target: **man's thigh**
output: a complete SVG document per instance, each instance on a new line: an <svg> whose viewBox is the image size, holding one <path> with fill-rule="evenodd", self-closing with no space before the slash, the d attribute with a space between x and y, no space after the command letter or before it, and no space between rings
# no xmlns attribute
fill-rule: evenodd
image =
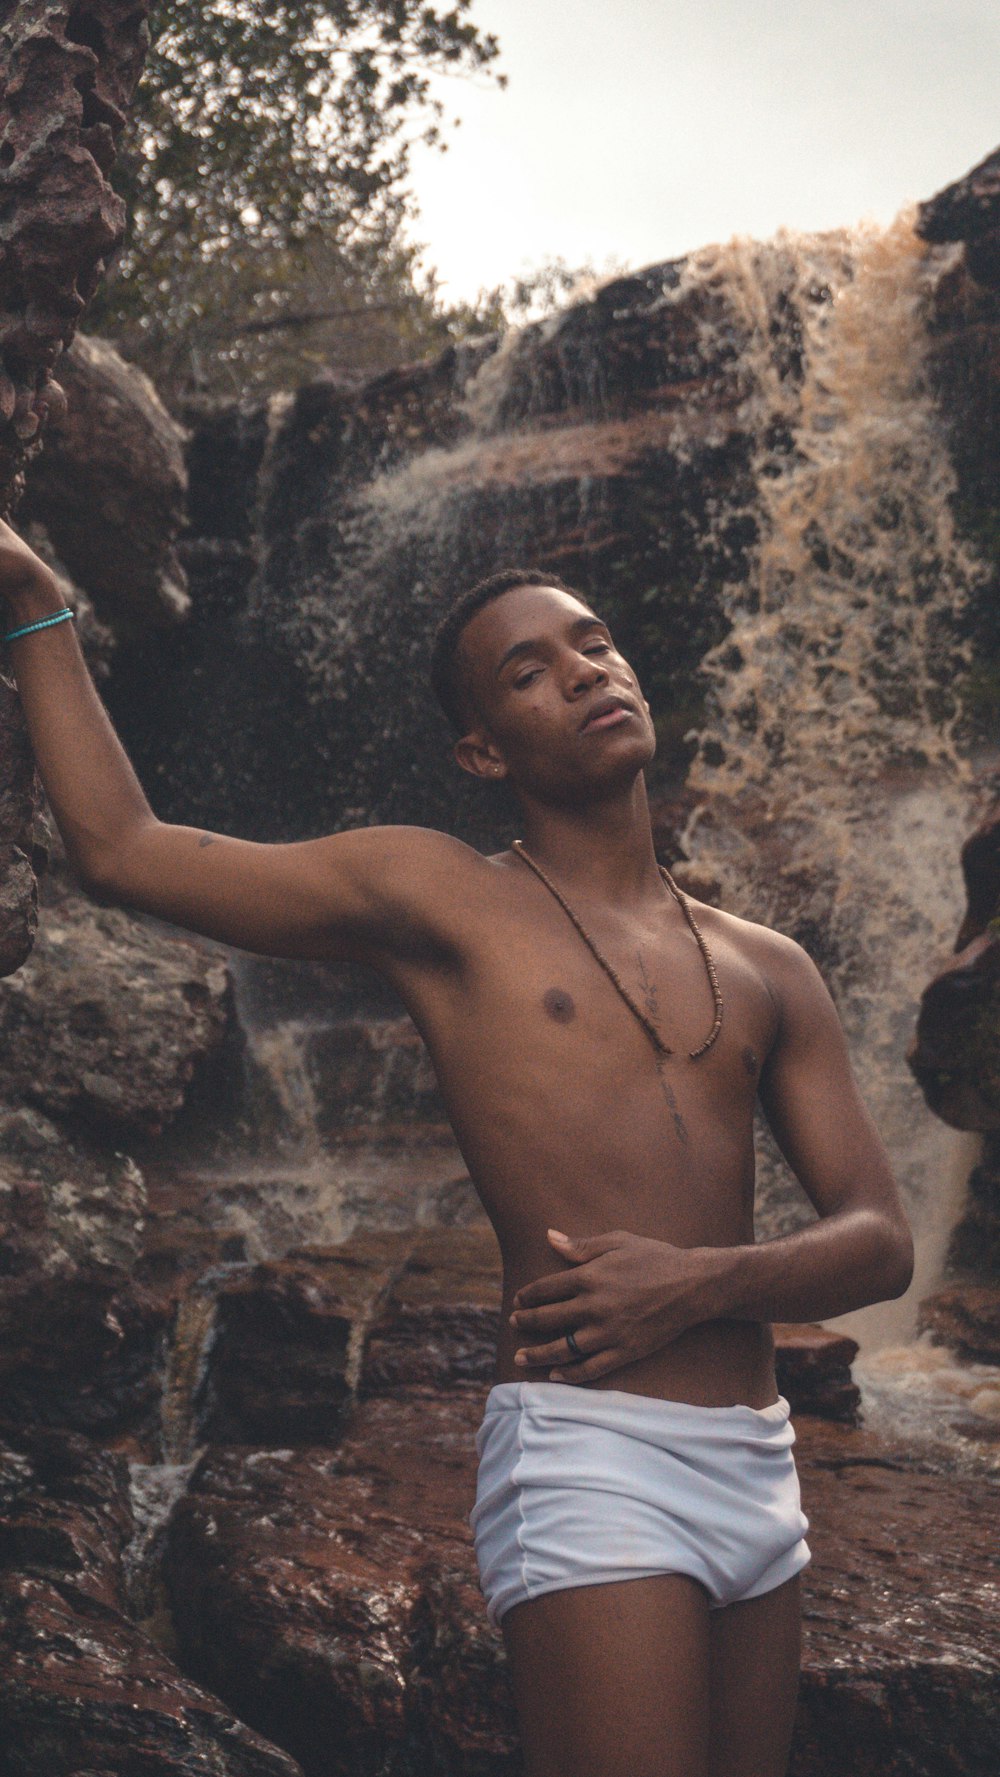
<svg viewBox="0 0 1000 1777"><path fill-rule="evenodd" d="M709 1615L707 1593L697 1581L681 1575L667 1575L563 1588L510 1607L500 1622L509 1660L528 1777L707 1777L709 1733Z"/></svg>
<svg viewBox="0 0 1000 1777"><path fill-rule="evenodd" d="M801 1653L801 1575L797 1575L763 1595L713 1611L710 1617L710 1777L785 1777L797 1699Z"/></svg>

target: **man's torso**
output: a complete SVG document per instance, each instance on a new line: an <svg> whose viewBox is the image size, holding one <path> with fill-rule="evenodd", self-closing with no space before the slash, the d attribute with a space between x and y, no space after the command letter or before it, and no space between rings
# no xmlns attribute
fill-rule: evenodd
<svg viewBox="0 0 1000 1777"><path fill-rule="evenodd" d="M752 935L759 928L697 903L696 915L715 961L725 1009L721 1033L704 1057L688 1058L712 1026L713 1002L705 964L680 908L668 894L640 918L592 909L588 929L617 975L675 1053L659 1063L649 1036L548 891L510 853L489 861L472 854L445 920L449 942L439 956L420 955L387 968L428 1044L457 1139L501 1247L504 1287L495 1381L523 1380L526 1372L513 1363L519 1341L508 1322L513 1295L523 1284L562 1267L545 1233L550 1226L580 1237L619 1228L681 1246L748 1244L753 1241L753 1120L759 1072L774 1038L778 1015ZM775 1398L771 1328L760 1322L714 1321L698 1325L660 1351L587 1384L712 1405L765 1405Z"/></svg>

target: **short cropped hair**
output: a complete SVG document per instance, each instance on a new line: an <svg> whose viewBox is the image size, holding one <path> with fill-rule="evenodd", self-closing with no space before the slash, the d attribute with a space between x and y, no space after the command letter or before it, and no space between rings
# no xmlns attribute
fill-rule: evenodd
<svg viewBox="0 0 1000 1777"><path fill-rule="evenodd" d="M460 639L467 625L480 609L500 596L521 586L550 586L579 598L583 596L556 575L540 568L530 567L503 570L479 581L456 599L438 626L433 641L430 668L431 685L450 724L460 737L467 732L470 710L458 653Z"/></svg>

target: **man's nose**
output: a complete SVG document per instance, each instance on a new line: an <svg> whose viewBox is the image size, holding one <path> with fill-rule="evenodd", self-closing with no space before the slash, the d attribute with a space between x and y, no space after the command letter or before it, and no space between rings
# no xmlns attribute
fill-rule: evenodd
<svg viewBox="0 0 1000 1777"><path fill-rule="evenodd" d="M603 660L594 656L578 655L574 661L568 676L570 691L573 696L590 689L596 684L607 682L609 675Z"/></svg>

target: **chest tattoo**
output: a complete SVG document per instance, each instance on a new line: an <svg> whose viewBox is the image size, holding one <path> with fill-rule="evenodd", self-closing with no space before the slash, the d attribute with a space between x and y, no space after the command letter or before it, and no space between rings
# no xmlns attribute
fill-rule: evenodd
<svg viewBox="0 0 1000 1777"><path fill-rule="evenodd" d="M576 1014L575 1004L571 996L564 990L557 987L550 987L543 996L543 1005L546 1013L558 1023L565 1024L573 1020Z"/></svg>
<svg viewBox="0 0 1000 1777"><path fill-rule="evenodd" d="M669 1109L678 1139L685 1144L690 1140L684 1119L679 1109L676 1096L665 1069L665 1057L657 1052L655 1057L658 1079L661 1092ZM652 1020L658 1021L659 1013L657 988L648 975L641 951L637 955L637 959L642 996L647 1014Z"/></svg>

